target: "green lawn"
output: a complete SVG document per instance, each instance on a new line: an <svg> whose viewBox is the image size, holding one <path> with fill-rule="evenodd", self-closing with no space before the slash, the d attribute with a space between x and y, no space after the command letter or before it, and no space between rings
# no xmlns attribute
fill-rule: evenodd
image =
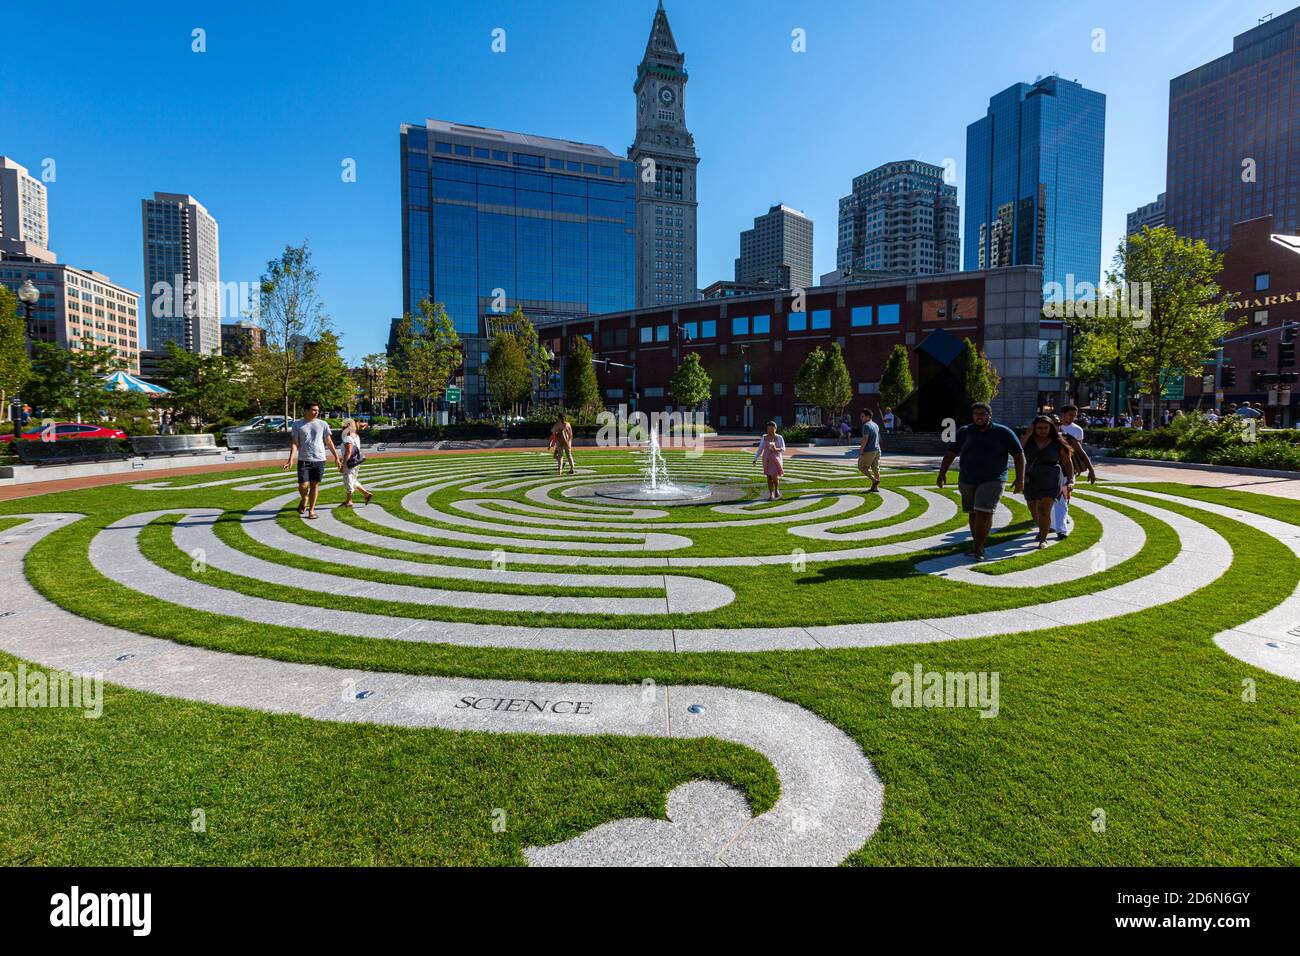
<svg viewBox="0 0 1300 956"><path fill-rule="evenodd" d="M381 641L259 625L192 611L136 594L97 575L85 556L95 530L138 510L217 506L231 512L217 532L233 546L258 554L236 522L240 513L272 496L187 480L174 491L137 492L118 486L5 502L0 514L73 510L89 517L47 537L28 557L27 575L46 596L86 617L160 637L242 654L390 671L489 678L617 683L708 683L761 691L798 704L836 724L859 742L885 782L885 816L875 838L847 862L862 865L974 864L1195 865L1300 863L1300 800L1292 771L1300 757L1300 686L1243 664L1217 650L1209 636L1274 606L1297 586L1300 564L1286 547L1245 523L1158 501L1222 533L1235 553L1227 575L1183 601L1095 625L977 640L853 650L698 654L544 652ZM612 818L663 814L666 791L691 778L721 779L742 787L757 810L770 806L779 788L767 761L745 748L718 741L529 737L330 724L188 703L109 687L103 718L85 721L78 712L0 710L9 746L0 750L0 860L9 863L68 864L147 863L522 863L521 846L556 842ZM820 566L672 570L724 582L738 592L733 606L691 617L545 616L545 624L597 627L732 627L784 619L803 624L908 618L1024 605L1091 591L1153 572L1176 554L1177 539L1136 494L1115 507L1142 524L1148 543L1139 557L1093 577L1040 590L975 587L914 574L915 556ZM890 675L920 662L926 670L1000 672L1001 711L992 721L971 710L891 708ZM226 588L291 600L303 595L213 570L194 572L163 519L141 537L147 555L175 572ZM763 526L689 532L701 554L775 553L818 543ZM1300 522L1296 504L1232 491L1142 485ZM537 623L540 618L347 599L348 609L462 620ZM1010 571L1091 546L1100 530L1083 515L1068 543L1005 564ZM665 521L718 520L707 508L673 509ZM339 574L335 565L281 557L282 563ZM207 813L207 833L189 829L195 807ZM925 485L926 476L887 478L887 486ZM444 509L463 494L450 489L429 499ZM384 507L397 514L401 492L380 492ZM309 538L320 533L292 515L286 524ZM1244 678L1257 681L1256 702L1240 699ZM1105 810L1107 831L1093 832L1091 813ZM1013 534L1025 528L1024 506L1015 503ZM491 828L496 807L506 811L506 832ZM521 493L475 495L526 502ZM787 490L845 486L842 479Z"/></svg>

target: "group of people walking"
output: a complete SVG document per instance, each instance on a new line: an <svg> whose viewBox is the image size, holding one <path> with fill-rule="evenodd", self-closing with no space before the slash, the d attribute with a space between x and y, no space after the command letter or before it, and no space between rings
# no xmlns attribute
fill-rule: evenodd
<svg viewBox="0 0 1300 956"><path fill-rule="evenodd" d="M991 407L986 403L976 403L972 408L972 423L958 429L941 463L936 484L943 489L953 460L960 459L958 484L963 510L967 515L973 544L968 554L977 561L984 561L986 544L1008 475L1008 457L1015 462L1014 493L1023 493L1037 530L1036 544L1043 549L1052 533L1062 540L1070 535L1069 500L1077 475L1086 473L1090 482L1096 482L1095 469L1083 445L1084 432L1077 423L1078 407L1070 404L1062 408L1059 417L1039 413L1023 436L1017 437L1009 427L993 421Z"/></svg>
<svg viewBox="0 0 1300 956"><path fill-rule="evenodd" d="M316 508L320 485L324 478L327 456L331 456L341 473L345 491L345 499L341 507L352 508L354 495L359 492L368 506L373 494L360 483L360 468L364 461L357 422L349 417L342 424L342 449L337 448L332 438L330 425L321 417L318 403L310 402L305 408L304 418L292 424L289 456L282 468L286 471L293 467L296 459L299 501L296 511L306 519L318 519Z"/></svg>

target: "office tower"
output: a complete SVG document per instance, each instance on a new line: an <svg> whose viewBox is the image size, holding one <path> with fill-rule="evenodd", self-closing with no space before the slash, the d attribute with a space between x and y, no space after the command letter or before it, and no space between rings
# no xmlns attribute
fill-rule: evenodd
<svg viewBox="0 0 1300 956"><path fill-rule="evenodd" d="M696 169L698 162L692 135L686 127L684 96L688 76L684 68L685 57L678 50L661 1L633 87L637 105L637 132L628 154L636 168L638 185L636 207L636 305L645 306L684 301L695 298L697 277L696 242Z"/></svg>
<svg viewBox="0 0 1300 956"><path fill-rule="evenodd" d="M960 217L956 186L945 182L943 167L912 160L887 163L853 179L852 194L840 199L837 257L837 271L844 274L924 275L958 271L960 259L959 232Z"/></svg>
<svg viewBox="0 0 1300 956"><path fill-rule="evenodd" d="M780 288L807 288L812 285L813 235L813 221L799 211L783 204L771 206L767 214L754 218L754 227L740 233L740 257L735 260L735 282L740 283L768 283Z"/></svg>
<svg viewBox="0 0 1300 956"><path fill-rule="evenodd" d="M1202 239L1215 250L1225 251L1235 223L1272 214L1277 233L1300 233L1297 190L1300 179L1300 70L1300 7L1234 37L1232 52L1171 80L1169 101L1166 224L1182 236Z"/></svg>
<svg viewBox="0 0 1300 956"><path fill-rule="evenodd" d="M139 325L139 297L137 293L112 282L108 276L92 270L59 263L54 253L32 247L26 254L7 252L0 255L0 283L16 293L25 281L31 281L41 293L32 314L32 338L70 349L79 348L87 338L95 345L113 349L119 367L134 373L140 370Z"/></svg>
<svg viewBox="0 0 1300 956"><path fill-rule="evenodd" d="M1020 265L1041 265L1044 284L1057 283L1064 289L1075 283L1100 281L1105 107L1105 95L1052 75L1032 84L1018 83L993 96L985 116L967 127L964 269L975 270Z"/></svg>
<svg viewBox="0 0 1300 956"><path fill-rule="evenodd" d="M47 194L46 185L30 175L25 167L6 157L0 155L0 248L15 252L25 252L18 244L27 244L43 249L49 249Z"/></svg>
<svg viewBox="0 0 1300 956"><path fill-rule="evenodd" d="M148 317L148 349L160 352L168 340L194 353L209 354L219 352L221 346L220 313L221 295L217 222L192 195L155 192L153 199L142 199L142 224L146 310Z"/></svg>
<svg viewBox="0 0 1300 956"><path fill-rule="evenodd" d="M1126 227L1126 237L1141 232L1144 227L1155 228L1165 224L1166 216L1166 193L1161 193L1155 201L1144 205L1127 214Z"/></svg>
<svg viewBox="0 0 1300 956"><path fill-rule="evenodd" d="M633 165L600 146L429 119L424 125L401 125L403 276L403 309L418 318L422 298L443 304L464 344L464 411L479 414L484 387L479 370L486 357L492 322L504 321L517 305L538 325L563 317L628 308L634 303L635 193Z"/></svg>

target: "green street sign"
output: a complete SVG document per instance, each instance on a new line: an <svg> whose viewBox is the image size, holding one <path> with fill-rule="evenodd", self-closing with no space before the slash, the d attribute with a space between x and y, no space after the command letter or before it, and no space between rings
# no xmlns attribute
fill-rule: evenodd
<svg viewBox="0 0 1300 956"><path fill-rule="evenodd" d="M461 399L461 388L456 386L449 386L446 391L446 400L452 404L459 403Z"/></svg>

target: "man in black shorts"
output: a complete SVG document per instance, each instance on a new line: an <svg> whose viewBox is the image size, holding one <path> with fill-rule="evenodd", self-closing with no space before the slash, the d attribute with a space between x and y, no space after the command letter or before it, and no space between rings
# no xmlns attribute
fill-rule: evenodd
<svg viewBox="0 0 1300 956"><path fill-rule="evenodd" d="M311 520L318 517L315 510L319 486L324 476L326 452L333 456L335 463L341 465L339 454L332 440L330 427L327 422L319 417L319 405L313 401L306 405L304 418L294 423L292 427L290 455L283 468L288 471L297 456L297 473L300 498L298 513Z"/></svg>
<svg viewBox="0 0 1300 956"><path fill-rule="evenodd" d="M941 463L937 479L937 487L944 488L948 469L956 458L960 457L959 482L963 511L968 515L973 547L969 553L978 561L983 561L985 544L991 529L992 520L1007 478L1007 456L1014 458L1016 472L1013 493L1022 493L1025 468L1025 458L1022 444L1010 427L992 422L991 407L983 402L972 405L972 423L958 429Z"/></svg>

